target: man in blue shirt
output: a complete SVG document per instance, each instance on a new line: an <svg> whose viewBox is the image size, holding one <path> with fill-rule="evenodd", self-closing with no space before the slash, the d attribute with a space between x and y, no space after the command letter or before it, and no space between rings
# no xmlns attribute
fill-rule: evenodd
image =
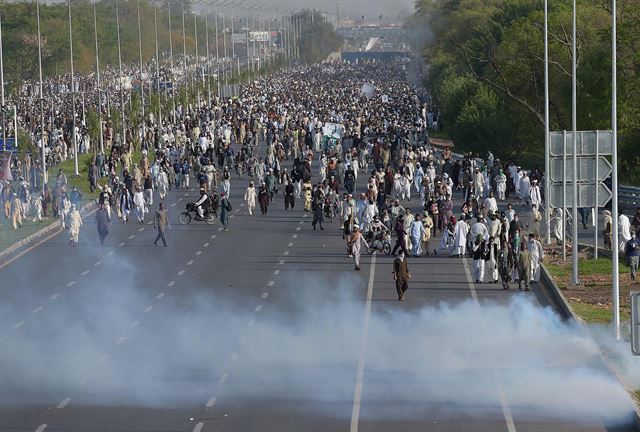
<svg viewBox="0 0 640 432"><path fill-rule="evenodd" d="M628 264L631 270L631 277L632 281L636 280L637 271L640 258L640 240L635 232L631 232L632 238L626 243L625 252L625 256L626 254Z"/></svg>

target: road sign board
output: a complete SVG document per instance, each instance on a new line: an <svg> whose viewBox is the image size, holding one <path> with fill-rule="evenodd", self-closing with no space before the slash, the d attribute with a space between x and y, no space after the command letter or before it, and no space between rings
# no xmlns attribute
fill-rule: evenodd
<svg viewBox="0 0 640 432"><path fill-rule="evenodd" d="M11 137L7 137L4 141L0 136L0 151L16 151L15 144L15 138Z"/></svg>
<svg viewBox="0 0 640 432"><path fill-rule="evenodd" d="M578 156L596 156L596 140L597 142L597 150L598 155L611 155L613 144L612 131L577 131L577 152ZM550 156L562 157L565 152L567 156L573 156L573 133L570 131L566 131L566 142L564 137L564 133L562 131L558 132L550 132Z"/></svg>
<svg viewBox="0 0 640 432"><path fill-rule="evenodd" d="M608 187L601 183L597 183L597 190L598 192L597 201L595 196L596 184L582 183L578 183L578 208L586 208L597 207L604 207L611 198L612 194ZM563 183L552 183L550 186L550 205L554 208L563 208ZM569 181L566 185L566 200L564 208L573 208L573 184Z"/></svg>
<svg viewBox="0 0 640 432"><path fill-rule="evenodd" d="M610 176L612 169L610 162L603 155L598 158L598 177L596 180L595 157L578 157L578 174L577 181L582 182L588 182L603 181ZM572 158L566 158L566 162L561 158L552 158L550 161L550 178L553 183L561 183L563 180L563 174L564 168L566 165L566 181L572 181L574 176Z"/></svg>
<svg viewBox="0 0 640 432"><path fill-rule="evenodd" d="M636 291L631 293L631 335L632 351L634 355L640 355L640 292Z"/></svg>

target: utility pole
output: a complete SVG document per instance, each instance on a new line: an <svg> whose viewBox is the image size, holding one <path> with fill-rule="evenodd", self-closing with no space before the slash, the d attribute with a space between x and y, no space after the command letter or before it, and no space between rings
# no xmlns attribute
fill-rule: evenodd
<svg viewBox="0 0 640 432"><path fill-rule="evenodd" d="M74 67L73 66L73 53L71 9L71 0L68 0L68 12L69 30L70 64L70 79L72 102L72 141L74 152L74 174L79 177L78 160L78 149L76 133L76 123L75 92Z"/></svg>
<svg viewBox="0 0 640 432"><path fill-rule="evenodd" d="M572 27L572 108L572 153L573 179L572 183L573 187L572 212L572 217L573 221L572 228L572 284L579 285L578 256L578 251L579 247L578 238L578 188L577 175L578 171L577 154L577 39L577 31L576 26L577 16L577 10L576 0L573 0Z"/></svg>
<svg viewBox="0 0 640 432"><path fill-rule="evenodd" d="M612 114L612 214L612 239L615 243L612 247L612 297L613 321L615 334L617 339L621 338L620 327L619 281L619 255L618 234L619 230L618 217L618 172L617 149L617 9L616 0L612 0Z"/></svg>
<svg viewBox="0 0 640 432"><path fill-rule="evenodd" d="M545 165L544 178L545 208L546 242L547 246L551 244L551 227L550 186L550 150L549 135L550 131L549 116L549 73L548 42L548 0L544 0L544 77L545 111Z"/></svg>
<svg viewBox="0 0 640 432"><path fill-rule="evenodd" d="M145 144L146 132L145 111L144 82L143 61L142 54L141 30L140 11L140 0L137 0L137 16L138 22L139 44L140 75L141 95L142 134L141 141L141 148L144 148Z"/></svg>
<svg viewBox="0 0 640 432"><path fill-rule="evenodd" d="M98 38L97 23L96 4L97 0L94 0L93 5L94 30L95 36L96 67L96 78L97 100L97 110L99 125L99 132L100 152L104 154L104 139L103 135L102 114L102 106L100 86L100 74L99 59Z"/></svg>
<svg viewBox="0 0 640 432"><path fill-rule="evenodd" d="M44 112L44 97L43 88L42 65L41 37L40 24L39 0L36 0L37 29L38 45L38 55L39 77L40 114L41 132L41 152L43 176L42 191L44 195L44 187L48 180L45 146Z"/></svg>
<svg viewBox="0 0 640 432"><path fill-rule="evenodd" d="M122 134L122 143L123 149L126 145L126 127L124 107L124 102L123 85L122 78L123 80L122 67L121 47L120 32L119 17L118 0L115 1L116 11L117 37L118 47L119 76L120 103L121 112Z"/></svg>

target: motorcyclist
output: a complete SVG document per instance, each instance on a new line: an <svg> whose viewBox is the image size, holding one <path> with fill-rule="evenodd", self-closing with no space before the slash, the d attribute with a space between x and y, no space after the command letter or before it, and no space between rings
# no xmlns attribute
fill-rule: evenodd
<svg viewBox="0 0 640 432"><path fill-rule="evenodd" d="M388 231L388 229L382 221L380 221L379 215L375 215L370 225L370 230L367 237L372 240L380 240L384 232Z"/></svg>
<svg viewBox="0 0 640 432"><path fill-rule="evenodd" d="M197 213L200 218L204 218L205 211L209 208L210 204L210 199L205 190L206 189L200 189L200 197L197 202L193 203L196 207Z"/></svg>

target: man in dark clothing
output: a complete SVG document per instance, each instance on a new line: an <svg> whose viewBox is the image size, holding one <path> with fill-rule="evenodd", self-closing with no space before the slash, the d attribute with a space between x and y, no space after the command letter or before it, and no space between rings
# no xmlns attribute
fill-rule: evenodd
<svg viewBox="0 0 640 432"><path fill-rule="evenodd" d="M406 242L406 232L404 229L404 217L401 213L397 218L394 228L394 230L397 236L397 240L392 251L392 254L395 255L399 247L401 250L401 254L407 255Z"/></svg>
<svg viewBox="0 0 640 432"><path fill-rule="evenodd" d="M154 218L154 228L156 228L158 232L157 236L154 242L154 245L157 246L157 242L161 239L165 247L167 247L167 244L165 236L166 228L170 226L168 219L168 215L167 211L163 207L163 203L161 202L157 211Z"/></svg>
<svg viewBox="0 0 640 432"><path fill-rule="evenodd" d="M404 294L408 288L408 282L411 277L408 267L404 252L400 252L398 256L394 261L393 266L393 274L396 286L399 301L404 301Z"/></svg>
<svg viewBox="0 0 640 432"><path fill-rule="evenodd" d="M104 202L100 204L100 206L96 213L96 217L95 217L97 229L101 244L104 245L104 239L108 236L109 232L108 226L110 222L110 218Z"/></svg>
<svg viewBox="0 0 640 432"><path fill-rule="evenodd" d="M295 202L294 197L294 187L291 181L288 181L285 187L285 194L284 198L285 210L289 210L290 207L293 210Z"/></svg>
<svg viewBox="0 0 640 432"><path fill-rule="evenodd" d="M639 263L640 257L640 240L638 237L636 232L631 232L632 238L625 244L625 253L630 270L631 276L632 281L635 281L637 277L637 271Z"/></svg>
<svg viewBox="0 0 640 432"><path fill-rule="evenodd" d="M324 196L319 188L318 189L319 193L315 195L312 203L313 219L312 225L314 230L316 230L316 225L319 224L320 226L320 230L324 230L322 224L324 221Z"/></svg>

